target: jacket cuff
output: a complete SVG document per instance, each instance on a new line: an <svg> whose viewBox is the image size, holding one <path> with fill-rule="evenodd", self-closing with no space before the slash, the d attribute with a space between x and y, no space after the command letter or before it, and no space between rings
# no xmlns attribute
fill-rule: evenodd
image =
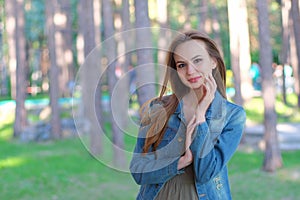
<svg viewBox="0 0 300 200"><path fill-rule="evenodd" d="M173 162L173 164L169 165L169 173L171 174L175 174L175 175L184 173L184 171L185 173L184 168L179 170L177 169L178 165L178 164L180 157L178 159Z"/></svg>
<svg viewBox="0 0 300 200"><path fill-rule="evenodd" d="M205 122L202 123L197 126L196 127L194 132L194 136L192 137L200 136L202 134L206 134L208 132L209 128L207 123Z"/></svg>

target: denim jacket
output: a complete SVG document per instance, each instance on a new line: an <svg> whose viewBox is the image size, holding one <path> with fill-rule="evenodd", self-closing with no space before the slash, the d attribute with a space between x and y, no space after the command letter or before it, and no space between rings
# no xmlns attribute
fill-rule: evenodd
<svg viewBox="0 0 300 200"><path fill-rule="evenodd" d="M246 118L245 112L243 108L228 101L222 97L217 90L214 100L213 100L206 113L206 122L199 124L195 129L192 137L193 141L190 147L193 157L194 180L199 200L205 199L214 200L226 200L231 199L230 187L228 178L227 167L228 162L236 150L240 142ZM142 153L146 135L149 125L143 126L139 129L139 134L132 159L130 165L130 170L133 177L137 184L141 185L139 192L136 199L139 200L154 200L158 193L165 183L173 177L179 174L184 173L184 169L177 170L178 162L185 150L185 144L186 122L182 110L182 101L180 101L176 110L171 116L168 122L166 130L162 140L154 153L151 148L147 154ZM152 104L150 109L161 108L158 104Z"/></svg>

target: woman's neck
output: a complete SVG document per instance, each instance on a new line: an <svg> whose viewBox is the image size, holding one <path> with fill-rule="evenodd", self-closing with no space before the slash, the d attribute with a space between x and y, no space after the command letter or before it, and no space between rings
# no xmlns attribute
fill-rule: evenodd
<svg viewBox="0 0 300 200"><path fill-rule="evenodd" d="M204 94L203 91L203 87L201 87L198 89L192 90L183 97L183 100L184 104L189 106L196 107L201 99L202 99Z"/></svg>

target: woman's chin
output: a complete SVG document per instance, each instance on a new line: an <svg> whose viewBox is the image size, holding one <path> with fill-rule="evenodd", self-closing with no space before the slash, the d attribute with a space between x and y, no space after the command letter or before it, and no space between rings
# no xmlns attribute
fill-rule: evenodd
<svg viewBox="0 0 300 200"><path fill-rule="evenodd" d="M191 89L196 90L202 90L202 89L204 85L202 84L198 84L200 85L195 85L190 87Z"/></svg>

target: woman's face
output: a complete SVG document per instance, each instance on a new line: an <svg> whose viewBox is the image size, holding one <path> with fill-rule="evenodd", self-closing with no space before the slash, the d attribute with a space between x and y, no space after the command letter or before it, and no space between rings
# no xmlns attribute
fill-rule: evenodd
<svg viewBox="0 0 300 200"><path fill-rule="evenodd" d="M176 65L177 72L182 82L187 86L192 89L196 89L200 87L204 82L207 75L211 74L213 69L216 67L216 63L209 55L205 47L205 43L200 40L189 40L177 46L174 52L174 58Z"/></svg>

